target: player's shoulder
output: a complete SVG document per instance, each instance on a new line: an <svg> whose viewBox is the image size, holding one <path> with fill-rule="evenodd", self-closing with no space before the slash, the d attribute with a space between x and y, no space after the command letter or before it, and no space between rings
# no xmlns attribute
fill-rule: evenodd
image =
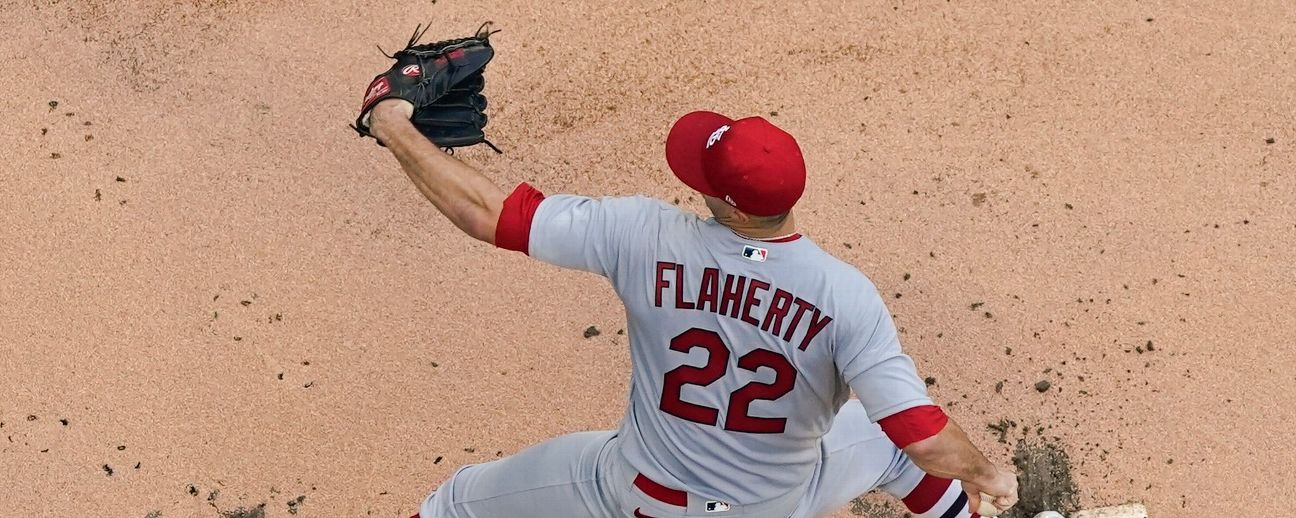
<svg viewBox="0 0 1296 518"><path fill-rule="evenodd" d="M630 195L628 196L607 196L598 199L612 212L624 214L631 214L641 219L646 223L656 222L666 225L694 225L701 220L697 215L683 210L676 206L659 199L642 195Z"/></svg>
<svg viewBox="0 0 1296 518"><path fill-rule="evenodd" d="M571 219L588 219L592 221L600 221L602 226L627 235L689 235L695 234L700 218L669 203L655 198L639 195L594 197L569 194L555 194L544 199L537 212L539 218L560 221Z"/></svg>
<svg viewBox="0 0 1296 518"><path fill-rule="evenodd" d="M667 213L684 213L679 208L658 199L640 195L616 196L591 196L572 194L556 194L546 197L543 203L557 205L592 204L602 207L604 211L625 212L641 212L646 214Z"/></svg>
<svg viewBox="0 0 1296 518"><path fill-rule="evenodd" d="M808 240L809 246L804 259L814 264L803 271L812 272L821 277L820 281L821 285L829 287L828 293L834 305L871 305L881 301L878 289L872 280L856 266L824 250L815 242Z"/></svg>
<svg viewBox="0 0 1296 518"><path fill-rule="evenodd" d="M869 277L856 266L824 250L813 241L808 239L808 244L812 245L808 254L808 259L817 262L816 269L832 277L837 285L849 288L862 289L876 291L876 287Z"/></svg>

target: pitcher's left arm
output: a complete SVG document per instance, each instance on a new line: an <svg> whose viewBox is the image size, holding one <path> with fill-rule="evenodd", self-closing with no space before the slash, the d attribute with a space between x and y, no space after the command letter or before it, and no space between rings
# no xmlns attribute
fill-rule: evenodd
<svg viewBox="0 0 1296 518"><path fill-rule="evenodd" d="M373 108L370 121L370 131L391 151L420 192L443 214L459 228L472 237L491 244L496 244L496 229L506 196L504 191L475 168L445 153L414 127L409 121L412 105L400 99L386 99Z"/></svg>

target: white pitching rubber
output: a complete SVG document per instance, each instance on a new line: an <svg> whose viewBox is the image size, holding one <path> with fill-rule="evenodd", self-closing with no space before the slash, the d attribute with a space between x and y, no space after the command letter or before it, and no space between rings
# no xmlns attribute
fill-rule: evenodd
<svg viewBox="0 0 1296 518"><path fill-rule="evenodd" d="M1147 509L1141 504L1134 503L1116 506L1097 508L1087 510L1079 511L1070 518L1148 518ZM1054 511L1045 511L1035 515L1033 518L1067 518L1063 515Z"/></svg>
<svg viewBox="0 0 1296 518"><path fill-rule="evenodd" d="M1098 508L1080 511L1074 514L1071 518L1149 518L1145 505L1134 503L1116 506Z"/></svg>

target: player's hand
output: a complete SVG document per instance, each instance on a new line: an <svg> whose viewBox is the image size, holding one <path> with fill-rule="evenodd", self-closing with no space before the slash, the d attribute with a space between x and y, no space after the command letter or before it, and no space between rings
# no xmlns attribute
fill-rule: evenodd
<svg viewBox="0 0 1296 518"><path fill-rule="evenodd" d="M396 98L389 98L381 101L365 116L364 122L368 125L379 124L399 119L409 120L413 113L414 105L407 100Z"/></svg>
<svg viewBox="0 0 1296 518"><path fill-rule="evenodd" d="M391 123L397 121L408 121L413 113L414 105L406 100L395 98L389 98L381 101L365 116L364 124L368 127L375 138L381 143Z"/></svg>
<svg viewBox="0 0 1296 518"><path fill-rule="evenodd" d="M990 503L1001 511L1007 510L1018 502L1018 483L1015 473L1005 470L996 467L992 475L976 482L962 481L963 488L968 496L969 509L976 513L980 507L983 493L993 498Z"/></svg>

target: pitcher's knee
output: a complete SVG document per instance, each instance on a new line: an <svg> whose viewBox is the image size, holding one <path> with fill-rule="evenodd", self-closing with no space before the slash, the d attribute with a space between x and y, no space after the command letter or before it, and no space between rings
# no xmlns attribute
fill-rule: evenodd
<svg viewBox="0 0 1296 518"><path fill-rule="evenodd" d="M456 481L463 474L465 470L473 466L469 465L460 468L427 496L422 503L417 514L413 518L459 518L463 515L457 511L454 505L453 498Z"/></svg>

